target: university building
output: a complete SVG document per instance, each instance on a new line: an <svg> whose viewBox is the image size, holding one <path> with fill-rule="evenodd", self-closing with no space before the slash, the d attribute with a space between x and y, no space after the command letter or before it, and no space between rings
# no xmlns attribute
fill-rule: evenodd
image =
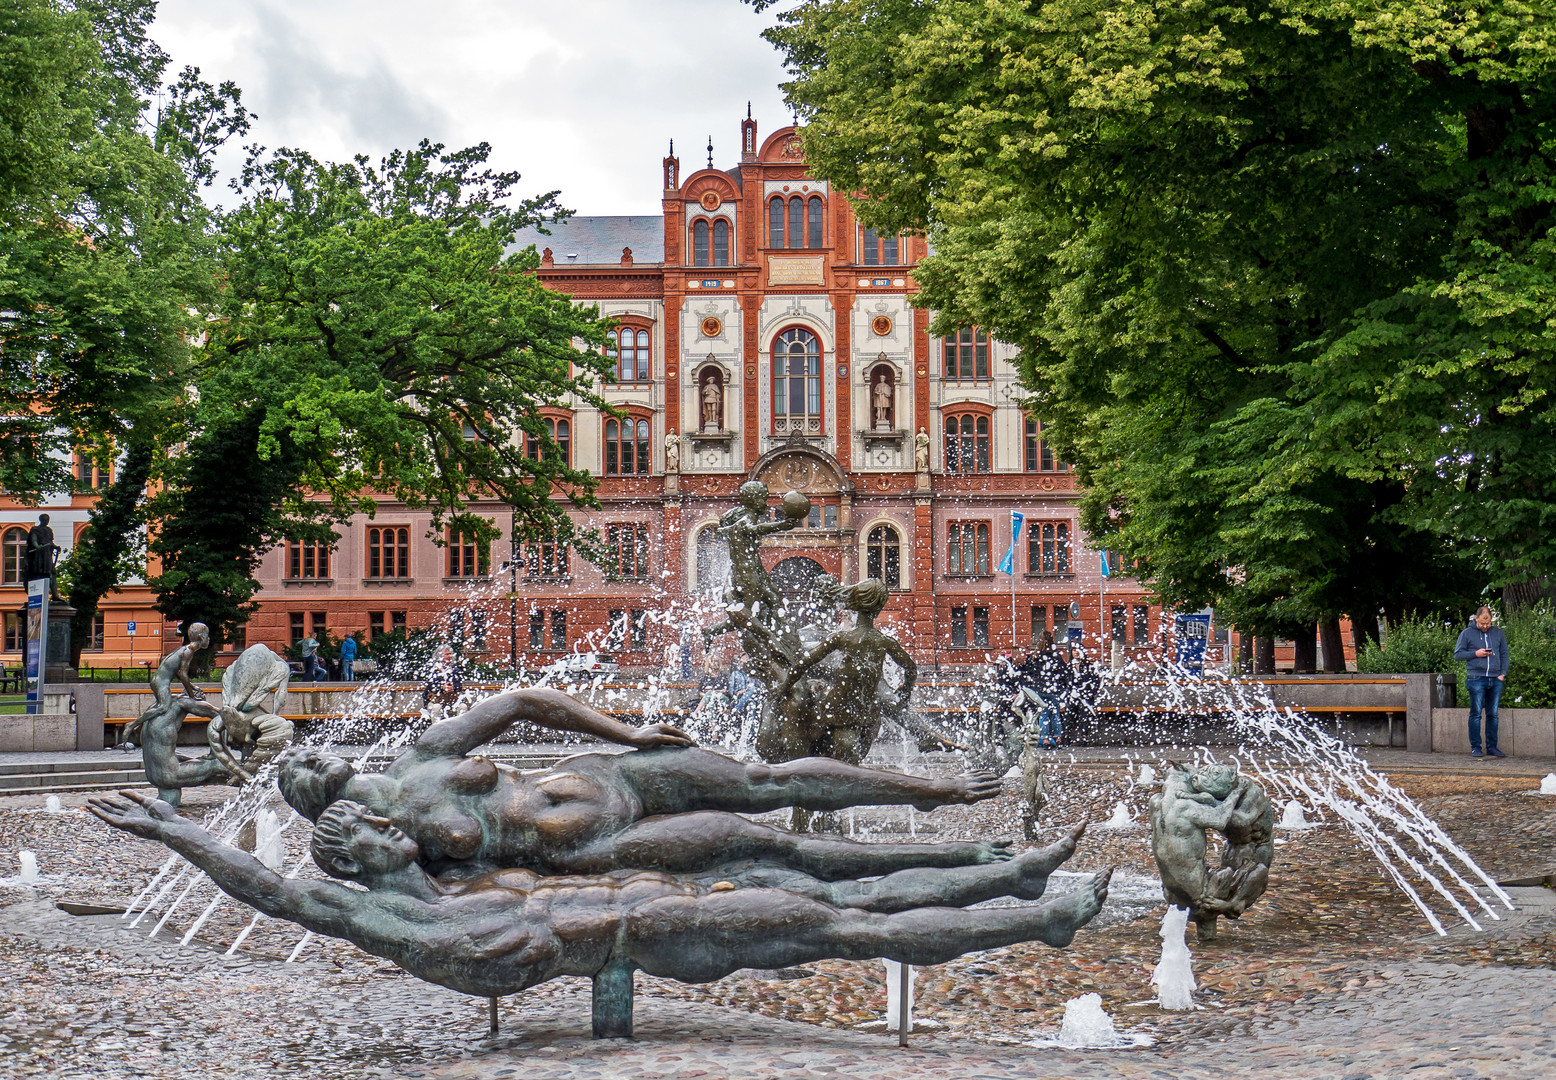
<svg viewBox="0 0 1556 1080"><path fill-rule="evenodd" d="M954 667L1029 646L1042 629L1064 631L1076 603L1088 650L1107 637L1140 647L1159 637L1159 614L1132 579L1101 576L1099 558L1078 528L1074 477L1044 442L1041 420L1023 415L1011 349L971 326L943 339L929 335L929 313L909 306L924 238L883 236L858 224L848 198L809 175L795 128L785 127L762 139L750 117L741 122L738 164L685 171L673 152L662 161L663 210L659 216L584 216L518 238L541 251L540 279L615 320L611 352L615 369L602 394L625 418L581 404L542 410L573 465L600 476L598 511L574 512L580 526L597 529L610 554L600 567L554 545L533 545L508 566L508 541L497 541L487 561L461 537L428 538L429 516L392 503L342 526L335 547L283 544L262 561L260 611L248 625L247 640L279 646L326 628L333 634L439 624L458 606L487 653L497 659L515 649L534 665L579 648L606 648L626 666L660 666L665 645L696 638L697 608L712 614L726 564L715 525L744 481L759 478L777 496L803 490L813 505L804 527L768 538L767 564L786 591L802 591L815 575L881 578L893 593L880 624L896 633L923 666ZM105 654L122 654L123 599L106 603ZM1026 516L1011 575L997 572L1011 540L1012 510ZM475 504L506 532L507 507ZM11 591L11 548L6 546L6 594Z"/></svg>

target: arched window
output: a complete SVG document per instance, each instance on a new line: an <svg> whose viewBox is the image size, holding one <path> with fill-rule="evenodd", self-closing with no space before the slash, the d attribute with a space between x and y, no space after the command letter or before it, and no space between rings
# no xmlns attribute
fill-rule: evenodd
<svg viewBox="0 0 1556 1080"><path fill-rule="evenodd" d="M724 430L725 389L722 371L716 367L710 366L703 369L698 378L698 431L711 432Z"/></svg>
<svg viewBox="0 0 1556 1080"><path fill-rule="evenodd" d="M944 462L946 472L958 474L986 473L990 471L990 417L981 413L950 413L945 416Z"/></svg>
<svg viewBox="0 0 1556 1080"><path fill-rule="evenodd" d="M727 538L720 532L717 526L709 524L697 533L695 544L696 562L696 590L701 593L719 592L728 582L730 571L730 558Z"/></svg>
<svg viewBox="0 0 1556 1080"><path fill-rule="evenodd" d="M24 584L27 537L27 529L20 527L7 528L3 537L3 583L8 585L15 584Z"/></svg>
<svg viewBox="0 0 1556 1080"><path fill-rule="evenodd" d="M860 247L860 262L864 265L900 265L903 245L898 235L882 236L872 228L861 228Z"/></svg>
<svg viewBox="0 0 1556 1080"><path fill-rule="evenodd" d="M821 430L822 397L821 392L821 358L818 338L806 330L795 328L783 332L776 340L772 349L774 431L819 434Z"/></svg>
<svg viewBox="0 0 1556 1080"><path fill-rule="evenodd" d="M784 200L780 197L774 197L769 204L768 247L777 248L784 246L784 233L785 207Z"/></svg>
<svg viewBox="0 0 1556 1080"><path fill-rule="evenodd" d="M788 228L786 242L787 248L800 248L804 246L804 199L796 195L789 201L788 212Z"/></svg>
<svg viewBox="0 0 1556 1080"><path fill-rule="evenodd" d="M871 371L869 379L869 412L872 430L885 431L895 430L895 371L889 364L879 364Z"/></svg>
<svg viewBox="0 0 1556 1080"><path fill-rule="evenodd" d="M605 475L625 475L648 474L651 468L650 445L650 422L645 418L628 417L624 420L608 419L605 424L604 471Z"/></svg>
<svg viewBox="0 0 1556 1080"><path fill-rule="evenodd" d="M409 532L407 527L391 527L368 528L367 563L366 578L375 579L410 578L409 545Z"/></svg>
<svg viewBox="0 0 1556 1080"><path fill-rule="evenodd" d="M866 553L866 577L880 580L890 589L901 588L900 561L900 540L896 529L886 525L877 525L868 534Z"/></svg>
<svg viewBox="0 0 1556 1080"><path fill-rule="evenodd" d="M694 266L709 266L709 222L705 219L699 219L694 222L692 244Z"/></svg>
<svg viewBox="0 0 1556 1080"><path fill-rule="evenodd" d="M649 381L651 377L651 355L648 330L629 327L621 327L609 332L606 355L615 360L615 376L617 382Z"/></svg>
<svg viewBox="0 0 1556 1080"><path fill-rule="evenodd" d="M720 219L713 222L712 239L712 266L730 266L730 226L728 220Z"/></svg>
<svg viewBox="0 0 1556 1080"><path fill-rule="evenodd" d="M1069 472L1069 465L1056 460L1051 448L1043 437L1041 422L1027 417L1024 424L1025 434L1025 470L1029 472Z"/></svg>
<svg viewBox="0 0 1556 1080"><path fill-rule="evenodd" d="M557 446L556 454L563 466L570 466L571 425L569 419L564 417L542 416L540 420L546 427L550 436ZM542 442L536 435L526 435L526 457L532 460L541 460Z"/></svg>
<svg viewBox="0 0 1556 1080"><path fill-rule="evenodd" d="M943 372L945 378L961 380L981 380L989 378L989 339L987 334L976 327L963 327L958 332L943 339Z"/></svg>
<svg viewBox="0 0 1556 1080"><path fill-rule="evenodd" d="M824 226L823 201L821 197L813 195L809 199L807 204L808 224L807 246L811 248L819 248L823 246L824 236Z"/></svg>

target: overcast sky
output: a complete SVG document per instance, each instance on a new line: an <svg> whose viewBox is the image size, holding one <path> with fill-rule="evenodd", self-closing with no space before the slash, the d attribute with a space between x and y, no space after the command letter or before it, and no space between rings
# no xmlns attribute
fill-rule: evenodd
<svg viewBox="0 0 1556 1080"><path fill-rule="evenodd" d="M713 136L715 165L726 168L738 162L740 122L749 99L763 136L789 121L777 84L785 77L775 51L759 35L772 20L737 0L188 0L161 0L153 36L172 56L174 69L196 64L209 81L234 80L242 89L244 103L259 117L248 138L269 147L292 146L334 160L414 145L424 136L454 147L490 142L494 167L522 171L524 195L560 188L564 205L586 215L659 213L661 160L672 137L686 173L705 164L708 136ZM242 157L234 151L221 159L225 175L231 175Z"/></svg>

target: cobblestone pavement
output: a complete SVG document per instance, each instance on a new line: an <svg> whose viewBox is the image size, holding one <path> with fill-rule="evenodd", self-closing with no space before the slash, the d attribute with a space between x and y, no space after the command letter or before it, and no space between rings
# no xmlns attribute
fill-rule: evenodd
<svg viewBox="0 0 1556 1080"><path fill-rule="evenodd" d="M296 964L284 962L300 935L291 924L263 921L234 958L221 955L252 914L234 902L223 903L188 946L177 942L212 894L198 889L159 939L146 938L154 918L131 932L117 916L68 916L52 905L58 898L121 903L147 883L168 854L162 846L112 832L80 812L84 797L66 795L64 814L44 813L42 796L0 798L0 1077L308 1080L651 1077L1136 1078L1246 1077L1258 1070L1299 1080L1461 1076L1499 1080L1556 1077L1556 891L1513 889L1520 911L1478 933L1461 926L1439 939L1340 827L1330 824L1282 838L1270 893L1214 946L1193 945L1203 1011L1172 1015L1141 1005L1158 949L1159 902L1114 898L1115 915L1087 928L1067 951L1025 946L974 955L920 973L918 1012L941 1025L900 1050L893 1037L859 1031L885 1007L880 964L827 962L778 974L746 972L696 988L640 978L637 1041L600 1043L588 1039L588 984L563 979L503 1000L501 1034L487 1038L486 1002L425 984L343 942L315 940ZM1445 758L1396 755L1397 781L1498 879L1529 878L1556 869L1556 798L1531 796L1531 779ZM1131 761L1077 763L1055 786L1054 821L1104 819L1119 801L1139 820L1148 791L1130 784ZM875 838L908 832L931 839L1010 834L1015 808L1010 798L922 815L862 811L851 824ZM1065 999L1098 991L1121 1029L1152 1036L1151 1049L1076 1052L1026 1044L1054 1034ZM1071 867L1085 873L1113 865L1151 885L1144 829L1090 832ZM45 882L31 889L9 876L23 847L38 853ZM186 809L196 820L228 798L222 788L187 792ZM304 856L306 829L287 835L288 865Z"/></svg>

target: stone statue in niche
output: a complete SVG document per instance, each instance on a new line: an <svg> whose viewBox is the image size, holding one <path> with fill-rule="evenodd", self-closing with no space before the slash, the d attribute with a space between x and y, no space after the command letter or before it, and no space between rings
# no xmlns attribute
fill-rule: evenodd
<svg viewBox="0 0 1556 1080"><path fill-rule="evenodd" d="M930 446L930 438L925 428L921 426L914 440L915 448L915 467L918 472L927 472L929 468Z"/></svg>
<svg viewBox="0 0 1556 1080"><path fill-rule="evenodd" d="M878 431L891 430L892 423L893 389L888 375L883 371L878 373L872 391L873 419L873 428Z"/></svg>
<svg viewBox="0 0 1556 1080"><path fill-rule="evenodd" d="M680 469L680 436L672 429L666 436L664 445L665 451L665 470L667 474L679 473Z"/></svg>
<svg viewBox="0 0 1556 1080"><path fill-rule="evenodd" d="M723 394L720 380L713 374L705 378L701 392L701 431L718 431L722 428Z"/></svg>
<svg viewBox="0 0 1556 1080"><path fill-rule="evenodd" d="M1229 765L1213 764L1190 767L1174 763L1165 776L1161 792L1150 799L1151 840L1167 901L1190 911L1200 941L1215 940L1217 917L1238 918L1267 889L1269 868L1273 860L1274 813L1262 787ZM1226 841L1221 868L1208 866L1207 828L1221 832Z"/></svg>

